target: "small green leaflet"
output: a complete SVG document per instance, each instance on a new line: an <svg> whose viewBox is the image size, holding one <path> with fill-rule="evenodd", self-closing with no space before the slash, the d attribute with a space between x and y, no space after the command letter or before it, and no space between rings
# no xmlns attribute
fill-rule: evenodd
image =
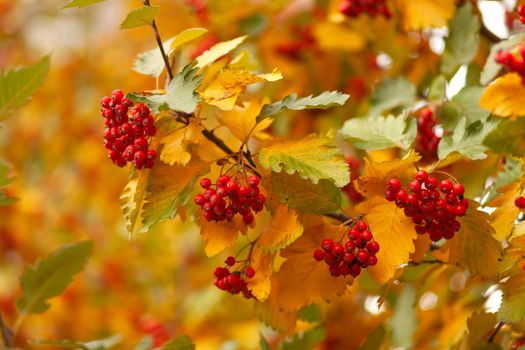
<svg viewBox="0 0 525 350"><path fill-rule="evenodd" d="M177 74L169 83L165 94L160 94L147 96L138 94L127 94L133 101L139 101L147 103L151 109L155 111L172 109L173 110L185 113L193 113L200 101L200 97L195 91L198 87L202 79L202 75L197 74L198 70L193 64L191 64L184 67L182 71Z"/></svg>
<svg viewBox="0 0 525 350"><path fill-rule="evenodd" d="M160 6L147 6L142 8L134 10L128 14L125 20L121 23L120 28L123 29L131 29L142 26L147 25L151 25L155 17L159 14L160 10Z"/></svg>
<svg viewBox="0 0 525 350"><path fill-rule="evenodd" d="M306 97L298 98L297 94L292 94L287 96L282 100L263 106L263 107L260 113L257 117L257 123L268 117L279 113L287 109L290 110L319 109L327 109L336 106L343 106L350 96L337 91L326 91L316 96L311 95Z"/></svg>
<svg viewBox="0 0 525 350"><path fill-rule="evenodd" d="M32 94L43 84L44 80L48 73L49 67L49 56L46 56L32 66L11 70L4 73L0 73L0 121L4 120L12 114L16 110L29 102Z"/></svg>
<svg viewBox="0 0 525 350"><path fill-rule="evenodd" d="M416 290L411 285L406 284L395 303L395 309L389 324L392 331L392 346L409 349L413 347L413 341L414 335L417 329L417 322L415 310L416 298Z"/></svg>
<svg viewBox="0 0 525 350"><path fill-rule="evenodd" d="M498 125L500 121L490 118L484 121L477 121L467 126L467 119L462 117L457 124L452 135L447 135L443 137L439 145L438 154L439 160L444 159L450 154L454 152L458 152L467 157L473 160L485 159L488 156L484 153L488 148L483 145L483 141L487 135L495 129Z"/></svg>
<svg viewBox="0 0 525 350"><path fill-rule="evenodd" d="M93 241L84 241L67 245L59 249L49 257L44 259L40 259L34 266L29 266L22 275L21 282L24 295L16 301L17 306L22 315L30 313L44 313L50 306L46 300L61 294L71 282L74 276L83 270L88 258L92 254L93 245Z"/></svg>
<svg viewBox="0 0 525 350"><path fill-rule="evenodd" d="M517 45L525 40L525 33L520 33L511 37L492 46L484 67L480 77L480 82L482 85L486 85L492 81L498 74L502 67L502 66L494 61L498 52L502 50L509 50L513 48Z"/></svg>
<svg viewBox="0 0 525 350"><path fill-rule="evenodd" d="M122 335L116 335L102 339L93 341L85 342L63 339L65 340L30 340L29 343L33 345L50 347L67 348L71 349L94 350L104 350L109 349L119 344L123 339Z"/></svg>
<svg viewBox="0 0 525 350"><path fill-rule="evenodd" d="M496 129L495 129L485 138L484 143L487 147L496 152L502 154L508 153L516 157L525 157L525 118L518 118L514 120L508 119L503 120Z"/></svg>
<svg viewBox="0 0 525 350"><path fill-rule="evenodd" d="M397 147L408 151L416 136L416 125L415 118L408 118L403 114L396 117L392 115L385 117L380 116L376 117L354 118L346 121L339 133L342 138L350 142L357 148L365 150L373 150Z"/></svg>
<svg viewBox="0 0 525 350"><path fill-rule="evenodd" d="M448 77L452 76L461 65L470 63L475 56L480 42L479 33L481 25L478 17L474 14L470 2L466 2L457 12L455 16L450 23L450 35L446 40L446 44L441 67L443 74Z"/></svg>
<svg viewBox="0 0 525 350"><path fill-rule="evenodd" d="M185 335L182 335L165 343L160 349L161 350L194 350L195 346L192 340L189 336Z"/></svg>
<svg viewBox="0 0 525 350"><path fill-rule="evenodd" d="M481 196L481 200L480 205L483 206L494 198L499 195L497 191L500 188L517 180L521 175L522 166L520 161L515 159L511 157L507 157L505 165L503 169L497 175L492 185L486 188Z"/></svg>
<svg viewBox="0 0 525 350"><path fill-rule="evenodd" d="M106 1L104 0L73 0L61 8L64 9L76 7L80 8L88 6L101 2Z"/></svg>
<svg viewBox="0 0 525 350"><path fill-rule="evenodd" d="M385 79L377 89L371 94L371 107L367 115L375 116L381 114L385 111L400 107L407 107L416 101L416 87L404 77L400 77L393 79Z"/></svg>
<svg viewBox="0 0 525 350"><path fill-rule="evenodd" d="M270 178L272 189L279 197L282 202L288 205L289 208L296 209L302 213L325 214L339 210L341 203L341 191L331 182L327 180L320 180L318 184L313 184L311 181L303 179L296 174L290 175L283 173L273 173L272 171Z"/></svg>
<svg viewBox="0 0 525 350"><path fill-rule="evenodd" d="M312 350L324 340L326 336L326 332L324 327L320 326L309 330L295 336L291 339L287 341L283 342L279 349L282 350Z"/></svg>

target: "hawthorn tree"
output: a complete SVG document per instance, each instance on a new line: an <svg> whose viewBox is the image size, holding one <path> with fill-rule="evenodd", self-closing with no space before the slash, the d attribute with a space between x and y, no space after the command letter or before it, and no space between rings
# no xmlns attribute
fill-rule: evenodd
<svg viewBox="0 0 525 350"><path fill-rule="evenodd" d="M444 0L360 0L320 1L313 6L313 16L294 27L294 36L270 48L282 59L306 66L318 80L324 69L314 61L340 66L325 82L283 74L274 61L252 47L263 29L259 12L244 15L241 35L218 39L208 18L217 3L193 0L187 4L210 29L191 27L169 38L162 37L157 22L161 7L146 0L119 25L122 29L151 30L153 49L138 54L132 70L156 80L156 88L124 92L117 87L92 105L100 104L101 144L117 171L129 170L129 179L120 199L130 239L138 239L164 220L180 220L197 226L206 257L221 256L225 262L209 272L209 283L229 297L253 304L253 315L275 332L260 336L261 349L386 349L390 348L519 349L525 342L525 243L522 211L525 207L525 185L522 168L525 145L522 141L525 88L525 39L520 22L525 23L525 4L508 12L509 38L499 38L485 26L476 2ZM42 313L49 308L47 300L62 293L93 252L92 242L84 241L66 246L27 269L21 278L23 293L17 301L19 315L12 326L0 322L5 347L23 346L13 340L28 313ZM47 57L28 68L11 70L0 77L0 117L5 118L28 101L30 95L41 85L49 67ZM189 349L200 342L185 335L174 338L160 323L152 327L150 337L136 349ZM32 340L32 344L101 350L118 345L119 337L90 342L66 340ZM487 310L486 302L496 290L503 291L498 311ZM430 45L440 34L432 28L447 28L442 52ZM65 8L89 6L104 0L72 0ZM0 186L11 182L7 165L0 164ZM318 85L293 91L295 79ZM0 205L11 205L14 199L0 191ZM459 92L450 92L460 74L465 76ZM255 58L261 59L264 69L259 69ZM272 84L282 84L280 90L272 90Z"/></svg>

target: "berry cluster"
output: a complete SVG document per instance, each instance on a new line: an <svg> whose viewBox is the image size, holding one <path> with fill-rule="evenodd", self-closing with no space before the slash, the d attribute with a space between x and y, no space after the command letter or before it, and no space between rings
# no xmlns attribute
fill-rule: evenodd
<svg viewBox="0 0 525 350"><path fill-rule="evenodd" d="M511 72L515 72L520 75L522 84L525 85L525 46L521 45L518 50L518 55L514 55L511 51L505 50L500 50L497 54L495 60L498 64L503 65L507 70Z"/></svg>
<svg viewBox="0 0 525 350"><path fill-rule="evenodd" d="M428 161L432 161L437 159L437 151L439 143L441 139L440 137L436 135L434 128L437 123L430 108L424 108L419 112L419 116L417 120L417 129L416 144L415 148L418 153L422 155L423 160Z"/></svg>
<svg viewBox="0 0 525 350"><path fill-rule="evenodd" d="M259 187L260 181L259 177L252 175L247 177L246 181L246 185L242 185L239 181L227 175L223 175L218 178L214 189L212 188L212 181L208 178L201 179L200 184L201 188L205 190L202 194L197 194L194 198L194 203L200 206L204 213L204 218L208 221L218 221L231 220L237 212L242 216L243 222L247 225L251 224L254 220L254 213L260 212L264 208L265 196L260 191Z"/></svg>
<svg viewBox="0 0 525 350"><path fill-rule="evenodd" d="M451 239L460 228L460 222L455 218L464 216L468 207L468 200L463 198L464 190L464 186L458 183L454 183L447 179L440 182L433 176L429 176L427 172L423 171L417 171L415 178L408 186L408 191L402 188L400 180L396 178L390 179L387 183L387 189L385 195L386 200L394 202L400 208L404 208L405 215L412 218L413 222L416 224L415 229L418 234L423 234L428 233L431 240L436 242L443 238L447 239ZM442 199L438 188L445 195Z"/></svg>
<svg viewBox="0 0 525 350"><path fill-rule="evenodd" d="M233 272L230 271L230 267L234 266L237 262L233 256L229 256L225 261L227 267L216 267L214 271L214 275L216 279L214 284L220 289L231 293L232 294L237 294L242 293L247 299L254 298L252 292L248 289L246 279L254 278L255 270L253 267L249 266Z"/></svg>
<svg viewBox="0 0 525 350"><path fill-rule="evenodd" d="M386 18L389 18L393 15L387 5L386 0L344 0L339 6L340 12L349 17L353 18L357 17L364 12L373 17L380 15L382 15Z"/></svg>
<svg viewBox="0 0 525 350"><path fill-rule="evenodd" d="M369 230L367 223L363 221L358 221L354 227L350 228L347 235L348 239L345 243L334 242L332 239L326 239L322 241L321 248L314 251L314 259L319 262L324 261L329 267L330 274L335 277L349 275L356 277L360 274L361 270L369 266L373 266L377 264L377 259L376 254L380 248L378 243L374 241L372 233Z"/></svg>
<svg viewBox="0 0 525 350"><path fill-rule="evenodd" d="M525 24L525 5L521 4L522 5L518 5L517 9L518 15L521 17L519 18L521 23Z"/></svg>
<svg viewBox="0 0 525 350"><path fill-rule="evenodd" d="M516 198L514 203L516 207L522 210L525 209L525 197L521 196L517 198Z"/></svg>
<svg viewBox="0 0 525 350"><path fill-rule="evenodd" d="M132 101L125 97L121 90L113 90L111 97L106 96L101 99L101 114L105 118L104 145L108 152L108 156L117 166L122 167L131 161L136 169L148 168L152 168L156 155L156 151L152 149L148 149L149 145L147 137L155 135L157 130L154 124L154 119L149 108L143 104L138 104L134 106Z"/></svg>

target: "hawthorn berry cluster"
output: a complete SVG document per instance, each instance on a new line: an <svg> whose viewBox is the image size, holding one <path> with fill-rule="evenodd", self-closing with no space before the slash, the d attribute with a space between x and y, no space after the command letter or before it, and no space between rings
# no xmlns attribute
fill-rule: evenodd
<svg viewBox="0 0 525 350"><path fill-rule="evenodd" d="M521 45L518 50L518 55L514 55L511 51L505 50L500 50L497 54L495 59L496 63L504 66L507 70L511 72L515 72L520 75L522 84L525 84L525 46Z"/></svg>
<svg viewBox="0 0 525 350"><path fill-rule="evenodd" d="M313 256L316 261L324 261L329 267L330 274L335 277L349 275L356 277L360 274L361 270L369 266L373 266L377 264L377 259L376 254L380 248L378 242L373 239L373 235L369 229L366 221L358 221L353 228L349 229L347 234L348 240L344 243L335 242L331 239L326 239L322 241L320 249L316 249Z"/></svg>
<svg viewBox="0 0 525 350"><path fill-rule="evenodd" d="M417 121L417 129L416 144L415 148L418 153L422 156L425 161L431 161L437 159L437 151L439 143L441 139L435 132L435 127L437 123L432 111L430 108L423 108L419 113Z"/></svg>
<svg viewBox="0 0 525 350"><path fill-rule="evenodd" d="M227 267L216 267L214 271L215 281L215 286L222 290L229 292L232 294L238 294L242 293L245 297L249 299L254 297L251 291L248 289L246 280L255 277L255 270L253 267L249 266L236 271L231 272L229 267L233 267L238 262L233 256L229 256L225 261Z"/></svg>
<svg viewBox="0 0 525 350"><path fill-rule="evenodd" d="M464 186L459 183L454 183L448 179L438 182L437 178L430 176L424 171L417 171L415 178L408 186L408 191L402 188L400 180L396 178L390 179L387 183L387 189L384 197L389 201L395 202L396 206L400 208L404 208L405 215L412 218L412 221L416 224L415 229L418 234L423 234L428 233L432 241L436 242L443 238L447 239L451 239L460 228L460 222L455 218L464 216L468 207L468 200L463 197L464 191ZM445 195L442 199L440 191Z"/></svg>
<svg viewBox="0 0 525 350"><path fill-rule="evenodd" d="M214 189L212 188L212 181L208 178L201 179L200 184L201 188L205 190L203 193L197 194L194 198L194 203L202 208L204 217L208 221L218 221L231 220L237 213L241 215L244 223L249 226L254 220L254 213L260 212L264 208L265 196L260 191L259 187L260 181L259 177L252 175L247 177L245 185L227 175L223 175L218 178Z"/></svg>
<svg viewBox="0 0 525 350"><path fill-rule="evenodd" d="M117 166L122 167L131 161L136 169L148 168L152 168L156 157L156 150L149 149L149 143L147 138L155 135L157 130L154 124L154 119L149 108L143 104L134 105L132 101L125 97L121 90L113 90L111 97L106 96L101 99L101 115L105 118L104 145L108 152L108 156Z"/></svg>
<svg viewBox="0 0 525 350"><path fill-rule="evenodd" d="M522 210L523 209L525 209L525 197L521 196L517 198L516 198L514 203L516 207Z"/></svg>
<svg viewBox="0 0 525 350"><path fill-rule="evenodd" d="M339 6L340 12L349 17L353 18L357 17L364 12L373 17L380 15L382 15L386 18L389 18L393 15L387 5L386 0L344 0Z"/></svg>

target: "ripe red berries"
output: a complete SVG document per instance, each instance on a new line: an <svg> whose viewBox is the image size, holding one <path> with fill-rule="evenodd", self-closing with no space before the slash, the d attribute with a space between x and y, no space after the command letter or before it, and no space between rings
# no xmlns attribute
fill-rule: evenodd
<svg viewBox="0 0 525 350"><path fill-rule="evenodd" d="M518 15L519 13L521 23L525 24L525 5L521 4L522 5L518 5L517 9Z"/></svg>
<svg viewBox="0 0 525 350"><path fill-rule="evenodd" d="M260 180L256 175L247 176L246 185L243 185L236 180L227 175L223 175L218 178L214 189L212 188L212 181L208 178L201 178L200 185L205 191L201 194L197 194L194 198L194 203L202 208L204 212L204 218L208 221L218 221L231 220L237 212L242 216L243 222L247 225L251 224L254 220L254 213L260 212L263 208L266 200L265 196L261 193L259 188Z"/></svg>
<svg viewBox="0 0 525 350"><path fill-rule="evenodd" d="M133 107L133 102L125 97L121 90L114 90L111 97L106 96L101 99L101 115L105 118L104 145L108 152L108 157L118 166L123 167L129 162L133 163L134 167L138 169L147 168L152 168L156 157L156 151L148 149L149 145L147 139L148 136L153 136L157 133L154 124L154 120L148 107L143 104L138 104Z"/></svg>
<svg viewBox="0 0 525 350"><path fill-rule="evenodd" d="M525 85L525 46L519 46L517 55L515 55L511 52L506 50L500 50L497 54L495 59L496 63L502 65L510 72L515 72L520 75L522 84ZM523 11L525 12L525 8Z"/></svg>
<svg viewBox="0 0 525 350"><path fill-rule="evenodd" d="M415 180L410 183L408 187L408 192L401 188L401 184L398 179L390 179L387 183L385 197L388 201L394 201L399 208L403 208L405 215L412 218L413 222L416 224L415 229L418 234L423 234L428 233L432 241L438 241L443 238L447 239L451 239L460 228L460 222L455 218L465 216L468 206L468 200L463 198L464 190L464 186L458 183L453 184L449 179L444 180L440 182L434 177L429 175L424 171L418 171L415 176ZM445 195L442 199L440 191Z"/></svg>
<svg viewBox="0 0 525 350"><path fill-rule="evenodd" d="M515 206L520 209L525 209L525 197L521 196L515 199Z"/></svg>
<svg viewBox="0 0 525 350"><path fill-rule="evenodd" d="M424 108L419 112L419 116L417 120L417 132L415 149L422 156L425 161L432 161L437 159L437 151L439 143L441 139L439 136L437 136L434 129L437 123L430 108Z"/></svg>
<svg viewBox="0 0 525 350"><path fill-rule="evenodd" d="M320 249L316 249L313 254L314 259L319 262L324 260L327 265L332 276L337 277L350 275L356 278L360 273L362 268L377 265L377 259L376 254L380 248L378 243L374 241L372 233L369 231L368 226L365 221L358 221L354 227L350 228L347 234L348 240L344 244L335 242L331 239L326 239L322 241Z"/></svg>
<svg viewBox="0 0 525 350"><path fill-rule="evenodd" d="M242 293L247 298L254 298L251 291L248 289L246 280L254 277L256 272L254 268L250 266L248 266L240 270L231 272L229 268L236 264L235 257L229 256L225 262L228 267L216 267L214 271L215 281L215 285L220 289L231 293L232 294L237 294Z"/></svg>
<svg viewBox="0 0 525 350"><path fill-rule="evenodd" d="M339 6L340 12L349 17L353 18L357 17L364 12L373 17L380 15L382 15L386 18L390 18L392 15L386 3L386 0L344 0Z"/></svg>

